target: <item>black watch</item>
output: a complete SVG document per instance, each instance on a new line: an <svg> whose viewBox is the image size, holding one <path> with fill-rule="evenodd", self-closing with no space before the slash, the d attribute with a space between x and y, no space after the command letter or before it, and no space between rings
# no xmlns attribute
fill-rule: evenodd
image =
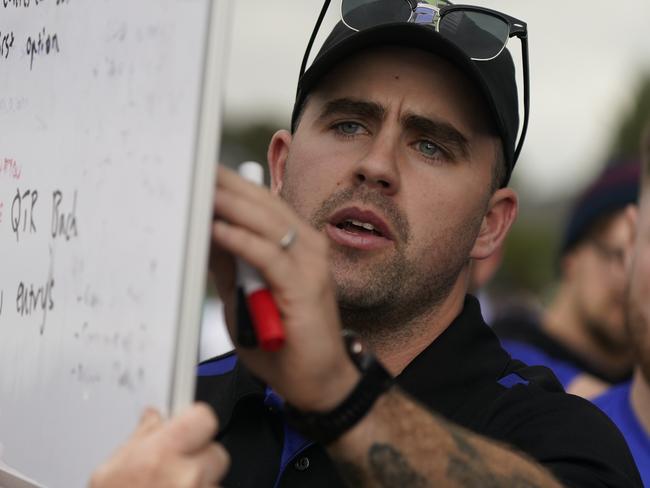
<svg viewBox="0 0 650 488"><path fill-rule="evenodd" d="M366 348L357 334L345 328L342 332L347 351L355 365L361 373L361 378L348 396L337 406L329 412L308 412L300 410L285 402L284 410L286 419L289 424L304 436L323 445L333 442L352 427L365 416L379 396L391 387L394 379Z"/></svg>

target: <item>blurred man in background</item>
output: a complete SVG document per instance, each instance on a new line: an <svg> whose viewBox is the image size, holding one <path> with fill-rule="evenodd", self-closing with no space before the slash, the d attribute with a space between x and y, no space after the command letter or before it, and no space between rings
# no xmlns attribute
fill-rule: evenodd
<svg viewBox="0 0 650 488"><path fill-rule="evenodd" d="M645 487L650 485L650 125L644 141L643 176L641 187L641 198L637 215L636 209L627 210L626 215L632 228L636 221L636 238L628 253L629 275L629 285L627 293L627 329L633 349L636 365L632 381L615 387L594 401L614 421L625 436L642 476Z"/></svg>
<svg viewBox="0 0 650 488"><path fill-rule="evenodd" d="M624 302L625 278L623 258L625 249L631 239L631 231L626 222L625 208L637 200L639 172L638 165L628 164L609 168L582 193L572 211L561 245L559 263L560 281L554 298L541 316L533 313L513 312L495 320L493 327L512 356L529 364L541 364L552 368L567 391L591 399L611 385L626 380L631 373L633 358L624 325Z"/></svg>

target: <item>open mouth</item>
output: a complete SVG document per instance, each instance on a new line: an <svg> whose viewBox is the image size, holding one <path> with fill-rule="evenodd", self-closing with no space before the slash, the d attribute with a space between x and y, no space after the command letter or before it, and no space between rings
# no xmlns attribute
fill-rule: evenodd
<svg viewBox="0 0 650 488"><path fill-rule="evenodd" d="M359 220L353 219L345 219L345 220L337 224L336 223L336 227L351 233L366 234L374 235L375 236L384 237L383 233L376 229L374 225L368 222L363 222Z"/></svg>
<svg viewBox="0 0 650 488"><path fill-rule="evenodd" d="M339 211L333 215L329 222L327 229L328 234L333 241L341 246L355 248L363 250L374 250L388 247L393 245L393 236L387 223L378 214L371 210L365 210L355 207L349 207Z"/></svg>

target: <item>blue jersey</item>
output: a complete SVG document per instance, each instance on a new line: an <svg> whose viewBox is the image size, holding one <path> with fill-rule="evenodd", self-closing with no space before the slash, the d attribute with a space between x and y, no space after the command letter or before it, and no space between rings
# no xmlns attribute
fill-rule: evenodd
<svg viewBox="0 0 650 488"><path fill-rule="evenodd" d="M648 435L639 421L631 406L630 394L631 382L628 382L611 388L606 392L594 400L594 403L604 411L619 428L626 440L640 472L645 487L650 487L650 435Z"/></svg>
<svg viewBox="0 0 650 488"><path fill-rule="evenodd" d="M528 344L517 340L501 339L502 347L510 354L513 359L517 359L531 366L539 365L548 367L556 376L566 391L570 383L579 375L584 372L575 365L546 353L544 350L532 344Z"/></svg>

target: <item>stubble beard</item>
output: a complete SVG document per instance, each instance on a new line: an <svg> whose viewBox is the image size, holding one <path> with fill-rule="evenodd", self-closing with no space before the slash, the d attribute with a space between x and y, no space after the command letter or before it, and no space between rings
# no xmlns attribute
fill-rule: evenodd
<svg viewBox="0 0 650 488"><path fill-rule="evenodd" d="M461 229L455 228L443 229L438 240L417 259L408 258L406 249L411 239L409 223L396 205L377 191L360 187L343 190L332 194L308 219L312 226L321 231L328 224L328 219L334 212L350 203L364 203L380 210L388 219L395 232L395 246L388 256L382 259L373 259L364 251L338 246L330 249L331 270L337 289L337 299L343 327L354 330L370 343L401 342L413 336L420 328L427 326L426 319L434 313L449 295L461 271L468 261L468 256L480 226L480 220L466 223ZM285 181L280 195L296 209L298 202L291 186Z"/></svg>
<svg viewBox="0 0 650 488"><path fill-rule="evenodd" d="M466 260L454 265L436 267L413 262L400 253L381 263L380 267L369 269L361 263L357 264L354 259L340 259L339 264L334 264L334 278L337 285L337 298L343 326L354 330L367 340L374 343L392 341L403 342L427 326L427 320L438 308L449 295ZM348 278L351 273L356 275L354 281ZM339 269L341 277L337 276Z"/></svg>
<svg viewBox="0 0 650 488"><path fill-rule="evenodd" d="M606 351L609 355L622 357L623 356L629 355L631 344L627 334L623 333L616 333L615 329L616 325L596 319L585 319L587 329L592 338L602 350ZM623 326L622 322L619 326Z"/></svg>

